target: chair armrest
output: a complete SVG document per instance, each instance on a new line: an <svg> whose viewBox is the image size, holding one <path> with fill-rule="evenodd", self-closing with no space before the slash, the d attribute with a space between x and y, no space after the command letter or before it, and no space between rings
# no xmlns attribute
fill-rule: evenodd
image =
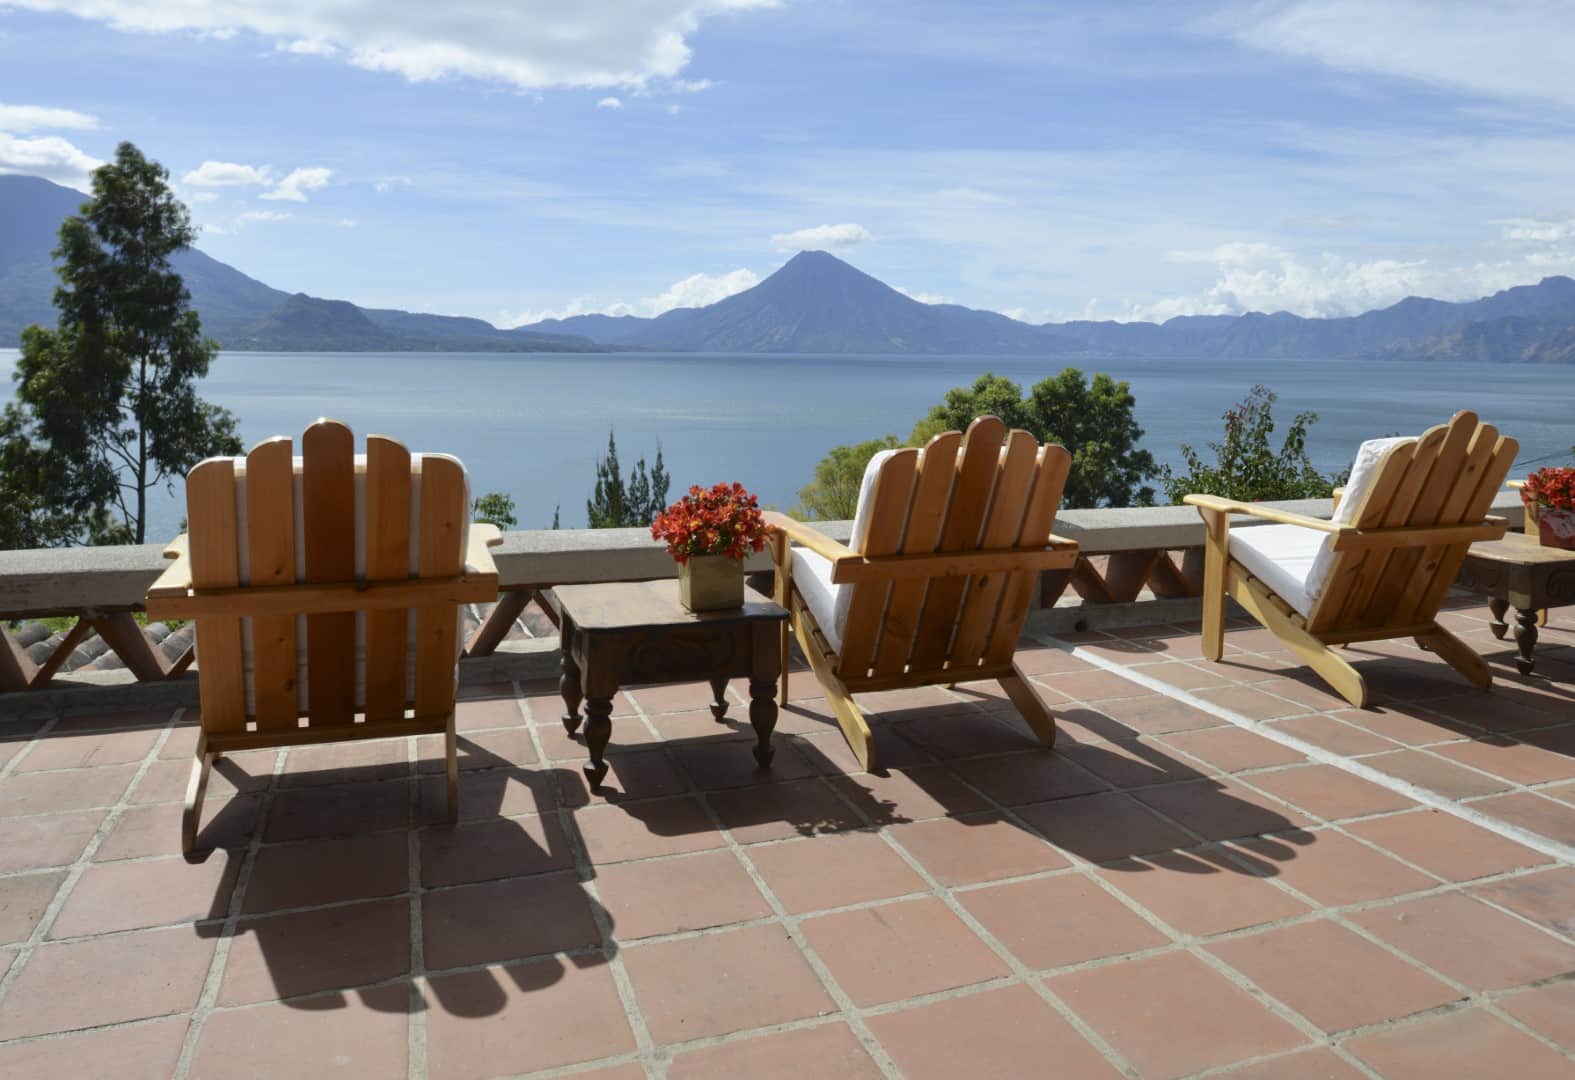
<svg viewBox="0 0 1575 1080"><path fill-rule="evenodd" d="M1229 514L1243 514L1278 523L1295 525L1337 535L1348 528L1324 519L1315 518L1258 504L1246 503L1207 494L1188 494L1183 501L1204 511Z"/></svg>
<svg viewBox="0 0 1575 1080"><path fill-rule="evenodd" d="M857 556L850 548L834 540L807 524L800 522L776 511L765 511L762 516L766 524L777 529L790 540L807 548L834 563L841 559Z"/></svg>
<svg viewBox="0 0 1575 1080"><path fill-rule="evenodd" d="M160 596L169 595L184 596L191 587L191 567L189 553L189 534L181 534L165 548L162 554L167 559L173 560L149 588L146 599L153 600Z"/></svg>
<svg viewBox="0 0 1575 1080"><path fill-rule="evenodd" d="M497 571L489 549L502 543L502 532L497 526L485 523L473 523L470 528L464 573L470 576L478 574L489 574L496 575Z"/></svg>
<svg viewBox="0 0 1575 1080"><path fill-rule="evenodd" d="M1337 512L1345 496L1346 490L1345 486L1337 486L1332 489L1331 497L1332 499L1332 510Z"/></svg>

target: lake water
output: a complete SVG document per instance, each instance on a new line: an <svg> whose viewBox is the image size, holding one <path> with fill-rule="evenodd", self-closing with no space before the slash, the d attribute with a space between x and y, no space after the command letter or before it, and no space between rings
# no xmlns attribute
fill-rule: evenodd
<svg viewBox="0 0 1575 1080"><path fill-rule="evenodd" d="M788 508L829 447L892 433L902 438L946 390L992 370L1026 386L1067 366L1062 361L996 357L871 357L591 354L227 353L216 362L201 393L236 412L246 444L274 434L298 435L316 416L336 416L357 431L393 434L413 449L453 452L468 465L474 491L506 491L518 501L520 528L546 528L559 504L564 527L583 526L597 458L614 428L625 469L661 444L675 494L690 484L740 480L770 503ZM1218 438L1222 413L1261 381L1280 394L1276 414L1286 423L1298 409L1319 412L1308 443L1313 459L1327 472L1346 466L1361 439L1387 433L1415 433L1468 407L1521 441L1521 462L1567 459L1575 437L1575 367L1333 361L1187 361L1132 359L1079 363L1131 382L1146 447L1163 463L1180 464L1179 444ZM180 491L157 500L149 536L173 536L183 512ZM0 375L8 398L15 350L0 350Z"/></svg>

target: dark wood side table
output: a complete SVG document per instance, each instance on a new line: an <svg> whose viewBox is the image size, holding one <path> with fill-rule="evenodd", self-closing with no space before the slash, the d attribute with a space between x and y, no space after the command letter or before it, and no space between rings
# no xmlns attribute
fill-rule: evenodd
<svg viewBox="0 0 1575 1080"><path fill-rule="evenodd" d="M1545 624L1547 608L1575 605L1575 551L1542 546L1537 536L1510 532L1499 540L1473 543L1457 577L1456 586L1490 596L1489 606L1495 621L1492 631L1502 640L1509 628L1505 616L1511 606L1515 609L1514 639L1520 652L1516 665L1522 675L1529 675L1534 668L1533 649L1538 637L1539 620Z"/></svg>
<svg viewBox="0 0 1575 1080"><path fill-rule="evenodd" d="M680 606L676 580L564 586L552 590L559 616L563 658L560 688L565 704L564 726L572 736L581 726L580 706L583 700L585 740L591 758L583 767L592 790L598 790L608 770L604 755L611 736L612 699L620 688L631 684L709 681L713 693L712 714L719 724L726 718L726 685L732 677L748 677L750 694L749 718L758 740L752 752L762 768L769 766L774 753L769 740L777 720L776 692L781 662L781 639L788 612L759 594L746 589L746 603L738 609L695 614Z"/></svg>

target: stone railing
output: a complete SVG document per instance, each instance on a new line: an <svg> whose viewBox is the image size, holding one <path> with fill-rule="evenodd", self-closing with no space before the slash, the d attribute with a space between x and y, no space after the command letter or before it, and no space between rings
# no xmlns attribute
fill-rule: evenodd
<svg viewBox="0 0 1575 1080"><path fill-rule="evenodd" d="M160 545L0 551L0 695L49 688L67 657L94 633L123 660L125 673L110 681L166 682L184 674L191 662L190 646L171 648L176 639L156 645L135 618L147 590L166 565ZM1056 520L1055 534L1080 543L1080 559L1072 570L1044 574L1032 625L1044 631L1195 618L1202 574L1203 525L1190 506L1124 509L1063 510ZM556 660L556 636L508 641L511 628L533 598L550 619L551 608L540 595L554 585L672 577L674 563L644 529L511 531L493 551L500 577L500 595L468 638L462 673L467 680L547 674ZM35 642L31 652L5 627L10 620L68 616L76 621L45 656ZM1332 512L1329 499L1270 504L1310 516L1327 517ZM1518 526L1523 515L1517 494L1507 491L1494 501L1494 510ZM830 537L846 542L851 532L851 521L818 523ZM769 575L771 562L765 554L752 556L746 569Z"/></svg>

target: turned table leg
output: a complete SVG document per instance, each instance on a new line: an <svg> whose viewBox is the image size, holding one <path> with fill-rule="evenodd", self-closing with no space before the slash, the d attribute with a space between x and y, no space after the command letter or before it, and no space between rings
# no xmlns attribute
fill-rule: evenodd
<svg viewBox="0 0 1575 1080"><path fill-rule="evenodd" d="M776 703L776 680L751 679L749 686L751 699L749 711L750 722L757 735L757 745L752 749L757 762L763 768L769 767L775 754L770 742L778 717L778 707Z"/></svg>
<svg viewBox="0 0 1575 1080"><path fill-rule="evenodd" d="M714 677L709 680L713 695L713 700L710 707L714 720L718 723L724 723L729 705L726 695L729 680L725 677Z"/></svg>
<svg viewBox="0 0 1575 1080"><path fill-rule="evenodd" d="M580 707L582 700L582 672L565 645L562 658L559 687L565 706L562 722L568 734L573 736L581 724Z"/></svg>
<svg viewBox="0 0 1575 1080"><path fill-rule="evenodd" d="M585 739L590 758L582 767L592 792L598 790L609 769L605 759L605 751L610 741L611 727L612 697L589 696L584 702L586 716L584 730Z"/></svg>
<svg viewBox="0 0 1575 1080"><path fill-rule="evenodd" d="M1509 629L1505 616L1510 606L1507 600L1495 597L1489 601L1489 608L1493 621L1489 626L1496 639L1504 640Z"/></svg>
<svg viewBox="0 0 1575 1080"><path fill-rule="evenodd" d="M1539 636L1538 628L1539 612L1534 609L1517 609L1514 637L1520 654L1516 661L1517 669L1521 675L1530 675L1534 667L1533 650Z"/></svg>

